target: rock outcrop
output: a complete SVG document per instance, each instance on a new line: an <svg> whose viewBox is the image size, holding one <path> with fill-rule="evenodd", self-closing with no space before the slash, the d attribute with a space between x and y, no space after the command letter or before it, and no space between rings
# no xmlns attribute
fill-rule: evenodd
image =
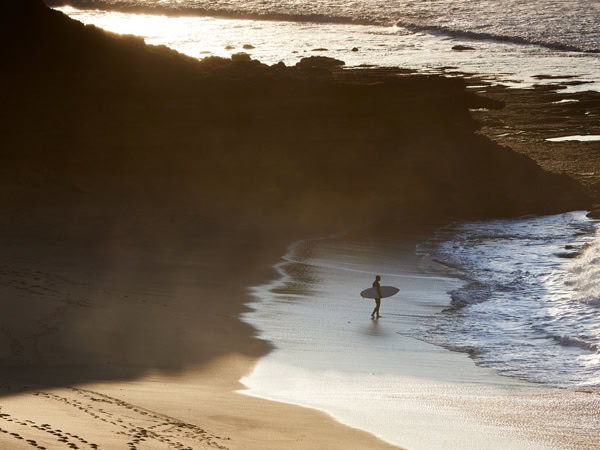
<svg viewBox="0 0 600 450"><path fill-rule="evenodd" d="M340 61L313 57L302 60L298 67L267 66L246 57L229 60L213 57L199 62L163 47L146 46L139 38L117 36L77 22L44 6L39 0L7 0L2 5L2 82L12 87L3 100L5 177L1 187L9 199L17 191L33 196L41 190L59 195L69 186L81 196L157 199L179 198L223 214L285 217L291 220L343 220L348 217L402 212L407 215L427 214L462 217L551 213L587 207L591 201L582 187L571 178L546 172L530 159L477 134L478 124L472 118L468 108L500 108L502 103L468 93L462 79L415 75L384 69L343 70Z"/></svg>

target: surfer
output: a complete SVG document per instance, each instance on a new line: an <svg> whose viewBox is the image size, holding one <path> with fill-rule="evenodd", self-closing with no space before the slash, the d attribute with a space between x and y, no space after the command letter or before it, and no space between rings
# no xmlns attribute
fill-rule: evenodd
<svg viewBox="0 0 600 450"><path fill-rule="evenodd" d="M382 296L380 287L380 283L381 277L377 275L374 282L373 281L372 287L376 290L377 294L375 298L375 301L376 305L371 315L372 318L379 318L380 316L379 312L381 301Z"/></svg>

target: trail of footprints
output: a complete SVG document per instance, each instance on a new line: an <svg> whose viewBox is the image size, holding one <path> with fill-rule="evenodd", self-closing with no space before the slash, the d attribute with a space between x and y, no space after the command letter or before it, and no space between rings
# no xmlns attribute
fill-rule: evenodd
<svg viewBox="0 0 600 450"><path fill-rule="evenodd" d="M73 287L85 286L85 282L80 281L76 282L55 274L40 272L42 271L25 268L8 268L0 266L0 286L3 286L40 297L52 298L61 300L65 305L86 307L90 306L90 300L85 298L73 297L71 291Z"/></svg>
<svg viewBox="0 0 600 450"><path fill-rule="evenodd" d="M43 305L36 320L38 326L33 331L15 332L10 321L0 323L0 338L4 338L8 345L10 357L18 359L29 359L33 357L39 362L43 362L43 355L38 348L38 343L46 336L57 332L57 326L68 309L76 307L91 307L91 300L72 294L73 290L85 285L84 281L74 282L58 275L22 267L10 268L0 266L0 288L9 288L11 292L7 306L12 302L17 304L24 295L29 301L36 300L39 305ZM31 342L31 347L24 345L25 341Z"/></svg>
<svg viewBox="0 0 600 450"><path fill-rule="evenodd" d="M8 414L0 414L0 419L23 426L34 428L55 436L57 441L65 444L69 448L75 449L84 448L79 446L73 441L78 441L81 445L85 444L89 448L93 448L97 449L100 447L97 444L89 443L84 439L72 434L58 429L54 429L50 424L43 424L39 425L30 420L23 421L13 417ZM0 426L0 433L4 433L9 435L18 440L23 440L35 448L40 449L47 449L47 447L39 443L33 439L27 439L17 432L10 432Z"/></svg>
<svg viewBox="0 0 600 450"><path fill-rule="evenodd" d="M0 284L11 288L42 296L47 296L58 297L60 293L57 287L60 283L68 283L68 281L57 276L30 269L22 268L12 268L0 267Z"/></svg>
<svg viewBox="0 0 600 450"><path fill-rule="evenodd" d="M199 427L162 414L141 408L119 399L93 391L71 387L72 396L59 395L49 392L34 392L32 395L63 403L89 416L94 420L103 422L115 433L127 439L128 450L136 450L146 448L165 448L181 450L193 450L190 441L199 448L228 449L217 441L230 440L214 435ZM81 449L101 449L100 445L89 441L80 436L54 427L48 423L39 424L29 419L22 420L6 413L0 413L0 433L22 441L38 449L60 448ZM18 427L10 427L11 423L22 427L35 429L53 436L58 444L47 447L33 439L28 439L25 432L19 433L10 430ZM90 422L89 427L95 427L94 423ZM3 421L8 428L2 426Z"/></svg>

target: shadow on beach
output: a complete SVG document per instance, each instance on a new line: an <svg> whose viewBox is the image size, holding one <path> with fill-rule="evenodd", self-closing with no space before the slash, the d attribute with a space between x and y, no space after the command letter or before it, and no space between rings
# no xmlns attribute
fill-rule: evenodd
<svg viewBox="0 0 600 450"><path fill-rule="evenodd" d="M3 227L3 261L0 267L0 290L2 297L2 352L0 378L5 382L24 384L67 386L92 380L134 378L155 371L174 373L190 367L199 367L222 355L238 353L256 357L269 350L268 344L252 338L254 330L237 319L247 298L246 287L270 275L269 264L284 250L283 243L272 232L268 237L253 230L212 228L187 216L185 227L166 218L130 211L122 214L135 214L124 222L110 222L108 217L79 217L76 221L78 232L68 233L63 218L48 213L40 217L25 216L19 229ZM120 225L136 231L119 230Z"/></svg>

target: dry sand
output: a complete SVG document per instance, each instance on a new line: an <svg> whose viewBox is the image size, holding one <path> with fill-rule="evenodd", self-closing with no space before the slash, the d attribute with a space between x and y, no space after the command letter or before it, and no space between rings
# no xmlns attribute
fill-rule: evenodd
<svg viewBox="0 0 600 450"><path fill-rule="evenodd" d="M30 390L3 398L0 444L3 448L92 448L154 448L213 448L246 449L313 448L332 449L365 448L394 448L363 432L345 427L324 414L308 409L248 397L234 392L238 387L236 378L248 370L254 360L231 354L201 369L174 376L152 375L133 381L119 381L50 389ZM3 395L11 388L4 387Z"/></svg>

